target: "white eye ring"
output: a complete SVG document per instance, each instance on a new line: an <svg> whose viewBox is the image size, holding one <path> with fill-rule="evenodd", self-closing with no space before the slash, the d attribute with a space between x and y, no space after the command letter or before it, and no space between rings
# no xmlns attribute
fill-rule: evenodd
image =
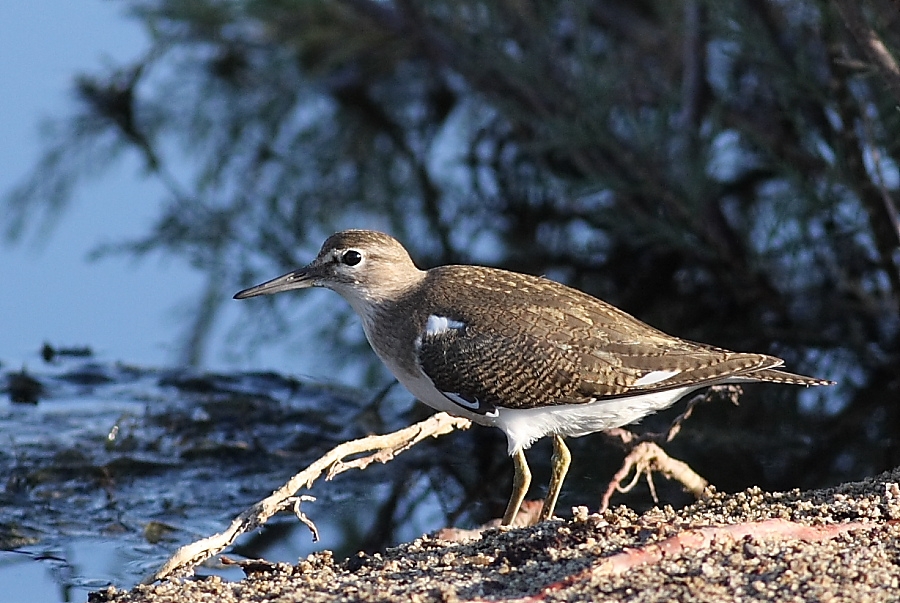
<svg viewBox="0 0 900 603"><path fill-rule="evenodd" d="M359 264L362 260L362 255L358 250L351 249L344 252L340 257L340 261L344 264L348 266L354 266Z"/></svg>

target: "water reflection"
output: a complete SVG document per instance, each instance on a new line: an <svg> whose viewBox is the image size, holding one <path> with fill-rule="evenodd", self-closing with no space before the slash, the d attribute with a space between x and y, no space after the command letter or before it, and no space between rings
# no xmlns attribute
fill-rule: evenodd
<svg viewBox="0 0 900 603"><path fill-rule="evenodd" d="M268 373L213 375L176 370L157 370L73 359L30 376L41 385L40 402L26 405L0 401L0 430L6 441L0 455L3 475L8 476L0 497L0 548L17 551L0 553L0 583L5 588L25 583L41 584L20 600L84 600L88 592L110 584L128 588L156 570L179 546L220 531L242 510L271 493L293 475L340 442L374 433L391 431L422 419L430 410L410 402L378 404L374 411L367 399ZM289 513L277 517L258 533L243 536L227 554L290 562L327 548L339 558L404 542L449 525L471 527L502 514L512 477L504 438L498 430L475 428L421 443L388 463L338 475L332 482L319 481L310 493L318 498L303 508L320 528L321 542L313 543L308 530ZM575 443L575 461L559 510L597 500L622 453L595 440ZM541 441L530 452L536 485L546 483L550 449ZM235 580L241 571L214 563L199 570ZM610 469L598 473L598 463Z"/></svg>
<svg viewBox="0 0 900 603"><path fill-rule="evenodd" d="M241 510L263 497L330 448L346 440L400 427L417 419L418 407L382 404L374 417L365 400L272 374L209 375L76 360L28 376L40 385L41 397L36 405L0 401L0 431L7 437L0 458L6 482L0 496L0 546L8 550L0 561L0 584L13 585L24 572L54 592L38 600L83 600L87 592L111 583L126 588L156 569L180 545L221 530ZM459 461L458 449L468 449L470 434L454 434L445 442L426 442L384 466L377 465L318 484L311 493L319 499L306 508L319 526L323 541L313 544L308 531L291 515L275 518L265 529L241 539L230 554L293 562L318 549L329 548L339 555L351 555L361 549L376 550L445 525L448 517L461 518L465 496L476 491L472 468ZM236 570L208 567L201 570L237 578Z"/></svg>

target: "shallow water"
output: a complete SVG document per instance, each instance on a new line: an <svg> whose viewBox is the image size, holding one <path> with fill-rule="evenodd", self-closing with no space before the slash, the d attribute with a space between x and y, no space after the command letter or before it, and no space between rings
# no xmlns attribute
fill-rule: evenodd
<svg viewBox="0 0 900 603"><path fill-rule="evenodd" d="M127 588L153 572L181 545L222 530L237 513L265 496L337 443L376 432L383 433L415 421L420 409L381 403L374 411L366 400L349 392L310 386L275 374L257 373L213 375L181 370L157 370L76 359L45 367L26 376L10 370L0 372L0 383L7 383L0 407L0 487L0 587L3 601L84 601L88 593L111 584ZM474 481L456 454L441 452L437 441L424 443L384 466L378 465L317 484L311 492L318 500L303 507L318 526L323 540L314 544L307 529L289 514L273 518L263 531L243 537L227 554L293 562L313 551L328 548L343 556L412 538L474 508L461 502ZM213 565L198 572L241 578L239 570ZM472 436L455 433L445 439ZM34 399L34 404L11 401Z"/></svg>
<svg viewBox="0 0 900 603"><path fill-rule="evenodd" d="M85 601L89 592L111 585L127 589L153 573L182 545L223 530L237 514L270 493L335 445L373 433L387 433L422 419L432 412L397 386L386 397L313 385L272 373L213 374L97 362L89 357L57 360L25 375L0 366L0 482L0 601ZM502 514L513 476L501 431L477 427L422 442L385 465L376 464L316 483L309 493L318 499L303 509L319 528L322 540L313 544L309 531L291 514L276 515L261 531L241 537L224 555L294 562L314 551L330 549L339 560L361 551L376 551L446 526L473 527ZM573 504L595 507L624 453L596 435L571 441L574 462L556 509L565 516ZM542 439L527 453L534 477L531 495L539 498L549 477L550 442ZM676 484L656 483L663 501L678 505L690 500ZM641 509L653 504L645 486L614 500ZM242 572L214 561L196 572L240 580Z"/></svg>

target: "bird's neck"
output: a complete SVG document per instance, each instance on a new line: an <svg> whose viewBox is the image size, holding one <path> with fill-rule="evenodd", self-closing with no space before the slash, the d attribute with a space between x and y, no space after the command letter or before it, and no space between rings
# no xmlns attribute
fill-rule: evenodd
<svg viewBox="0 0 900 603"><path fill-rule="evenodd" d="M390 296L344 296L360 318L367 338L374 351L396 376L402 380L403 374L415 374L414 341L421 327L410 298L415 296L415 289L411 288L404 292L400 292Z"/></svg>

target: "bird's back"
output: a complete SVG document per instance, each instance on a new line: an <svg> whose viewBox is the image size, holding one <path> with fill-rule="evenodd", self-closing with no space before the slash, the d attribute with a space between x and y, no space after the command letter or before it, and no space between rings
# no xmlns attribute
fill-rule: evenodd
<svg viewBox="0 0 900 603"><path fill-rule="evenodd" d="M738 353L673 337L592 296L547 279L490 268L471 266L444 266L430 270L415 291L394 301L387 312L411 322L401 329L386 322L380 340L395 338L396 350L416 350L417 356L405 359L410 371L419 365L439 389L480 403L487 413L493 407L526 408L581 403L720 381L726 376L754 380L749 373L770 369L772 380L780 380L771 368L782 364L780 359L761 354ZM443 317L458 328L427 333L428 316Z"/></svg>

